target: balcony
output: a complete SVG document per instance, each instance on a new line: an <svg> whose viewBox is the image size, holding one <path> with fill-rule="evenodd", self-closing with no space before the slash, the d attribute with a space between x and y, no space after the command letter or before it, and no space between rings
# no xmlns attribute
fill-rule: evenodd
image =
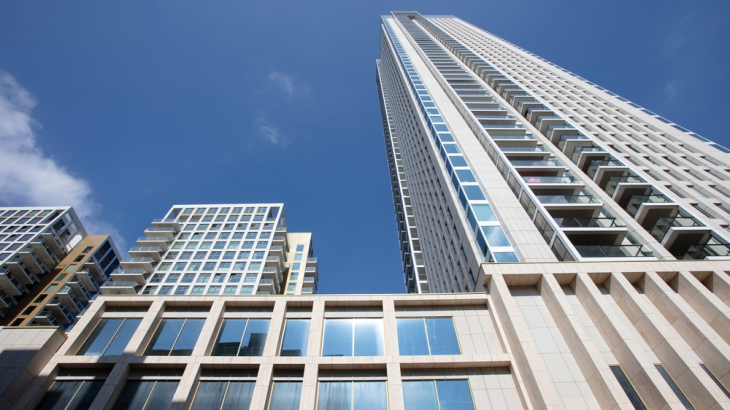
<svg viewBox="0 0 730 410"><path fill-rule="evenodd" d="M34 322L41 326L60 326L60 324L53 313L49 312L45 310L40 311L34 318Z"/></svg>
<svg viewBox="0 0 730 410"><path fill-rule="evenodd" d="M629 201L625 209L627 213L631 216L648 231L652 230L657 221L661 217L673 217L677 215L678 209L678 205L664 195L658 194L652 194L648 195L634 195Z"/></svg>
<svg viewBox="0 0 730 410"><path fill-rule="evenodd" d="M529 146L534 147L537 145L537 141L533 135L529 134L517 135L511 134L499 135L490 133L491 138L499 147L506 146Z"/></svg>
<svg viewBox="0 0 730 410"><path fill-rule="evenodd" d="M541 117L553 117L555 116L552 110L547 108L543 106L537 107L531 107L525 112L524 116L532 125L536 125Z"/></svg>
<svg viewBox="0 0 730 410"><path fill-rule="evenodd" d="M507 158L511 160L549 160L551 154L542 146L500 146L500 150L504 153Z"/></svg>
<svg viewBox="0 0 730 410"><path fill-rule="evenodd" d="M50 270L46 264L42 261L35 250L31 247L26 247L20 250L19 250L17 255L24 261L26 265L34 274L39 275L43 275L46 273L50 272Z"/></svg>
<svg viewBox="0 0 730 410"><path fill-rule="evenodd" d="M548 127L552 125L556 125L565 124L565 122L561 117L553 115L543 115L539 116L535 125L541 133L545 133Z"/></svg>
<svg viewBox="0 0 730 410"><path fill-rule="evenodd" d="M563 124L554 124L548 126L546 131L544 134L551 142L552 144L557 145L561 136L566 135L578 135L579 131L571 125Z"/></svg>
<svg viewBox="0 0 730 410"><path fill-rule="evenodd" d="M305 274L316 274L317 272L317 267L305 267L305 271L304 269Z"/></svg>
<svg viewBox="0 0 730 410"><path fill-rule="evenodd" d="M658 218L654 227L651 231L652 236L664 246L671 253L677 257L683 256L692 246L700 244L706 244L710 238L711 232L711 228L705 226L693 217L677 216L673 217L662 217Z"/></svg>
<svg viewBox="0 0 730 410"><path fill-rule="evenodd" d="M615 176L625 176L629 171L628 167L619 161L615 160L596 160L591 163L586 172L587 175L604 190L610 177Z"/></svg>
<svg viewBox="0 0 730 410"><path fill-rule="evenodd" d="M634 175L630 175L626 176L614 176L610 177L604 189L607 194L611 196L613 200L623 208L625 208L632 196L639 195L639 196L648 195L651 193L651 184L646 182L641 177Z"/></svg>
<svg viewBox="0 0 730 410"><path fill-rule="evenodd" d="M262 278L266 279L270 279L273 280L278 283L282 283L284 279L283 280L283 275L281 271L276 267L265 267L263 271Z"/></svg>
<svg viewBox="0 0 730 410"><path fill-rule="evenodd" d="M499 135L524 135L526 131L525 127L520 124L482 124L482 128L484 128L491 136L492 134Z"/></svg>
<svg viewBox="0 0 730 410"><path fill-rule="evenodd" d="M564 217L562 218L554 218L554 220L571 242L574 244L578 243L582 245L620 245L628 232L628 228L617 222L615 218L600 217L594 218L586 218Z"/></svg>
<svg viewBox="0 0 730 410"><path fill-rule="evenodd" d="M483 125L492 124L490 125L505 124L515 124L515 116L505 114L501 115L492 115L478 114L480 115L475 115L476 119Z"/></svg>
<svg viewBox="0 0 730 410"><path fill-rule="evenodd" d="M76 296L83 302L88 302L92 298L92 294L95 294L97 291L96 287L92 288L92 291L89 291L85 285L80 281L78 279L74 279L67 282L67 286L71 288Z"/></svg>
<svg viewBox="0 0 730 410"><path fill-rule="evenodd" d="M585 147L589 147L593 146L593 142L587 136L580 134L573 135L567 134L568 135L563 135L559 138L557 146L560 151L567 155L574 152L575 148L579 146Z"/></svg>
<svg viewBox="0 0 730 410"><path fill-rule="evenodd" d="M527 118L527 113L529 109L543 107L543 105L540 101L533 99L524 99L526 100L521 100L517 102L516 110L523 116Z"/></svg>
<svg viewBox="0 0 730 410"><path fill-rule="evenodd" d="M137 294L142 286L136 282L132 281L120 282L115 281L111 281L103 284L100 288L102 294Z"/></svg>
<svg viewBox="0 0 730 410"><path fill-rule="evenodd" d="M586 147L582 146L578 146L574 148L571 157L571 161L574 163L585 173L592 162L598 160L610 160L610 155L603 148L596 146L590 146Z"/></svg>
<svg viewBox="0 0 730 410"><path fill-rule="evenodd" d="M156 219L152 221L152 226L156 228L173 228L177 233L181 229L179 221L173 218L169 218L165 219Z"/></svg>
<svg viewBox="0 0 730 410"><path fill-rule="evenodd" d="M278 283L271 279L260 279L259 284L257 292L269 292L269 294L279 294L279 287Z"/></svg>
<svg viewBox="0 0 730 410"><path fill-rule="evenodd" d="M646 258L653 257L653 253L646 247L642 245L579 245L575 247L582 258Z"/></svg>
<svg viewBox="0 0 730 410"><path fill-rule="evenodd" d="M517 86L514 86L510 87L505 87L499 91L500 95L506 100L509 101L512 97L514 95L523 93L524 91L523 89Z"/></svg>
<svg viewBox="0 0 730 410"><path fill-rule="evenodd" d="M49 230L40 234L41 237L46 240L46 242L51 250L56 255L58 259L63 259L67 253L63 245L55 233L49 228Z"/></svg>
<svg viewBox="0 0 730 410"><path fill-rule="evenodd" d="M27 286L31 286L39 281L36 275L29 270L22 258L16 257L5 262L5 264L15 276L22 284Z"/></svg>
<svg viewBox="0 0 730 410"><path fill-rule="evenodd" d="M522 178L535 195L579 195L584 185L574 177L568 174L560 176L523 176Z"/></svg>
<svg viewBox="0 0 730 410"><path fill-rule="evenodd" d="M550 159L552 160L509 160L512 165L521 176L530 176L534 175L539 176L560 176L564 174L566 169L558 160Z"/></svg>
<svg viewBox="0 0 730 410"><path fill-rule="evenodd" d="M533 96L529 94L523 93L519 94L513 94L508 101L516 110L518 108L518 104L523 101L535 101Z"/></svg>
<svg viewBox="0 0 730 410"><path fill-rule="evenodd" d="M29 244L37 253L40 258L50 267L55 267L60 261L54 252L53 252L45 239L40 238L30 242Z"/></svg>
<svg viewBox="0 0 730 410"><path fill-rule="evenodd" d="M282 246L275 245L277 246L272 245L269 250L269 254L271 258L272 256L276 257L279 257L284 255Z"/></svg>
<svg viewBox="0 0 730 410"><path fill-rule="evenodd" d="M56 295L57 298L62 301L69 310L74 313L78 313L83 310L84 306L79 300L78 295L66 284Z"/></svg>
<svg viewBox="0 0 730 410"><path fill-rule="evenodd" d="M0 288L0 308L11 308L16 305L17 305L17 302L9 295L4 291Z"/></svg>
<svg viewBox="0 0 730 410"><path fill-rule="evenodd" d="M153 227L147 228L144 232L145 236L150 238L157 237L162 237L166 238L168 242L173 241L177 233L177 232L174 228L164 227Z"/></svg>
<svg viewBox="0 0 730 410"><path fill-rule="evenodd" d="M157 261L153 258L147 257L134 257L132 258L125 258L120 261L120 265L122 269L127 270L143 270L148 273L152 273L157 265Z"/></svg>
<svg viewBox="0 0 730 410"><path fill-rule="evenodd" d="M316 266L318 262L317 258L315 257L308 257L306 262L307 266Z"/></svg>
<svg viewBox="0 0 730 410"><path fill-rule="evenodd" d="M152 258L158 262L161 260L161 255L163 252L161 247L157 246L158 247L133 247L129 249L129 255L134 258Z"/></svg>
<svg viewBox="0 0 730 410"><path fill-rule="evenodd" d="M536 197L540 202L553 217L563 216L568 215L576 217L595 217L599 215L603 205L600 201L590 195L537 195Z"/></svg>
<svg viewBox="0 0 730 410"><path fill-rule="evenodd" d="M690 247L684 255L683 259L695 259L699 260L706 259L726 259L730 257L730 244L698 244Z"/></svg>
<svg viewBox="0 0 730 410"><path fill-rule="evenodd" d="M0 285L9 295L14 296L20 296L26 293L28 293L28 289L17 279L9 269L3 268L0 271Z"/></svg>
<svg viewBox="0 0 730 410"><path fill-rule="evenodd" d="M150 237L148 236L144 236L137 239L137 245L140 247L156 247L160 248L163 253L168 250L170 240L164 236L154 236Z"/></svg>
<svg viewBox="0 0 730 410"><path fill-rule="evenodd" d="M150 273L143 269L126 269L118 268L112 272L110 276L113 282L134 282L140 285L144 285L149 277Z"/></svg>

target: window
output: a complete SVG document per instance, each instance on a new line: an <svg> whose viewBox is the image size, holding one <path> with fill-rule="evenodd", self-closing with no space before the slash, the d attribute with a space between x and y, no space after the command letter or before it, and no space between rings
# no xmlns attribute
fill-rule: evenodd
<svg viewBox="0 0 730 410"><path fill-rule="evenodd" d="M205 319L162 319L144 355L177 356L187 356L191 355L203 326Z"/></svg>
<svg viewBox="0 0 730 410"><path fill-rule="evenodd" d="M161 380L132 380L128 381L113 410L146 410L167 409L172 402L172 398L178 385L179 381Z"/></svg>
<svg viewBox="0 0 730 410"><path fill-rule="evenodd" d="M310 325L310 319L287 319L286 326L280 352L280 356L306 356L308 344Z"/></svg>
<svg viewBox="0 0 730 410"><path fill-rule="evenodd" d="M300 381L295 382L289 381L280 381L274 380L268 407L269 410L299 410L300 405L302 382Z"/></svg>
<svg viewBox="0 0 730 410"><path fill-rule="evenodd" d="M121 355L142 319L120 319L101 319L77 354L90 356L105 355L103 356Z"/></svg>
<svg viewBox="0 0 730 410"><path fill-rule="evenodd" d="M473 410L474 407L468 381L466 380L431 380L427 381L403 381L404 410Z"/></svg>
<svg viewBox="0 0 730 410"><path fill-rule="evenodd" d="M304 245L302 244L298 244L296 247L296 252L303 252L304 248Z"/></svg>
<svg viewBox="0 0 730 410"><path fill-rule="evenodd" d="M453 324L452 318L399 318L397 321L397 326L399 350L399 355L447 355L460 354L460 351Z"/></svg>
<svg viewBox="0 0 730 410"><path fill-rule="evenodd" d="M211 354L213 356L262 356L263 351L269 327L270 320L266 319L225 319L222 325L215 345Z"/></svg>
<svg viewBox="0 0 730 410"><path fill-rule="evenodd" d="M319 381L319 388L317 406L317 410L387 410L387 401L386 386L384 381Z"/></svg>
<svg viewBox="0 0 730 410"><path fill-rule="evenodd" d="M254 371L203 370L201 374L200 381L190 410L203 410L234 409L246 410L249 409L255 384L255 379L256 375Z"/></svg>
<svg viewBox="0 0 730 410"><path fill-rule="evenodd" d="M622 369L618 366L610 366L611 371L613 372L619 383L622 388L626 394L629 400L635 409L640 410L646 410L646 408L638 394L631 383L626 376Z"/></svg>
<svg viewBox="0 0 730 410"><path fill-rule="evenodd" d="M70 409L85 409L89 408L103 385L105 380L57 380L50 389L36 409L41 410Z"/></svg>
<svg viewBox="0 0 730 410"><path fill-rule="evenodd" d="M325 322L324 339L322 351L322 356L383 356L383 336L382 319L327 319Z"/></svg>

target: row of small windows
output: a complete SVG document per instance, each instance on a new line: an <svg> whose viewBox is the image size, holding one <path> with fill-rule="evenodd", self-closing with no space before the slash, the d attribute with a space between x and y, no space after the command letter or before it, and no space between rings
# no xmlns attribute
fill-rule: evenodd
<svg viewBox="0 0 730 410"><path fill-rule="evenodd" d="M321 356L384 356L383 319L359 319L325 319ZM423 318L397 318L397 327L399 354L405 356L436 355L459 355L461 352L451 316ZM211 352L211 356L262 356L270 325L270 319L224 319ZM191 356L205 321L201 318L184 318L166 319L161 320L143 354L151 356ZM138 318L104 318L99 322L77 353L86 356L108 356L121 355L141 322ZM279 356L307 356L311 319L287 319L279 352Z"/></svg>

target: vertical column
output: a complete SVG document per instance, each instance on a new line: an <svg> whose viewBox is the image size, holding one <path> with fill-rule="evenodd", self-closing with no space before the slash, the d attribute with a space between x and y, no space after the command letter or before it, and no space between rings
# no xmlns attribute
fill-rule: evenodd
<svg viewBox="0 0 730 410"><path fill-rule="evenodd" d="M319 357L321 352L321 346L324 329L324 318L325 302L321 299L316 299L313 304L312 315L310 325L310 331L307 356Z"/></svg>
<svg viewBox="0 0 730 410"><path fill-rule="evenodd" d="M146 347L153 335L155 328L164 312L164 300L156 300L151 305L146 315L145 315L124 351L124 355L142 355Z"/></svg>
<svg viewBox="0 0 730 410"><path fill-rule="evenodd" d="M130 372L130 368L127 360L118 362L113 368L99 392L89 408L89 410L109 410L113 408L122 392L126 384L127 378Z"/></svg>
<svg viewBox="0 0 730 410"><path fill-rule="evenodd" d="M397 326L395 316L394 299L386 298L382 301L383 315L383 325L384 347L384 356L398 356L399 352L397 333Z"/></svg>
<svg viewBox="0 0 730 410"><path fill-rule="evenodd" d="M196 380L197 380L200 374L201 367L200 363L188 363L185 368L168 410L179 410L188 409L192 403L194 389Z"/></svg>
<svg viewBox="0 0 730 410"><path fill-rule="evenodd" d="M318 363L307 363L304 369L304 373L300 405L299 410L314 410L316 406L318 370Z"/></svg>
<svg viewBox="0 0 730 410"><path fill-rule="evenodd" d="M719 271L721 272L712 272L712 283L713 293L723 302L730 307L730 280L725 272Z"/></svg>
<svg viewBox="0 0 730 410"><path fill-rule="evenodd" d="M617 315L606 301L587 273L578 273L576 277L576 295L619 363L623 371L637 391L647 408L652 409L679 409L681 404L659 373L647 357L638 343L628 331L624 329Z"/></svg>
<svg viewBox="0 0 730 410"><path fill-rule="evenodd" d="M604 409L612 409L617 406L630 408L631 404L618 382L613 375L606 361L588 334L576 312L570 304L554 276L546 273L542 278L541 294L549 311L576 361L585 379L590 387L600 406Z"/></svg>
<svg viewBox="0 0 730 410"><path fill-rule="evenodd" d="M688 346L674 330L669 325L664 318L646 298L640 296L624 275L620 273L612 273L611 295L618 305L659 359L666 370L689 399L697 408L708 409L717 403L727 403L727 399L712 381L688 352Z"/></svg>
<svg viewBox="0 0 730 410"><path fill-rule="evenodd" d="M263 353L263 357L273 357L277 355L278 344L281 339L281 333L285 319L286 309L286 300L278 299L275 303L273 313L271 320Z"/></svg>
<svg viewBox="0 0 730 410"><path fill-rule="evenodd" d="M210 353L215 342L216 331L222 320L225 307L225 301L222 299L216 299L213 303L202 328L196 344L191 356L204 356Z"/></svg>
<svg viewBox="0 0 730 410"><path fill-rule="evenodd" d="M403 388L401 378L401 371L399 363L387 363L387 384L388 406L388 410L404 410Z"/></svg>
<svg viewBox="0 0 730 410"><path fill-rule="evenodd" d="M527 332L527 328L514 303L508 287L502 275L493 275L490 282L490 294L495 308L499 313L499 317L514 358L514 363L520 371L522 378L520 384L524 383L532 405L536 409L557 409L561 407L555 392L550 384L549 379L541 365L531 337Z"/></svg>
<svg viewBox="0 0 730 410"><path fill-rule="evenodd" d="M305 365L300 406L300 410L313 410L316 406L317 391L318 365L316 358L320 356L322 339L324 326L324 319L325 301L321 298L316 298L313 303L310 325L310 332L308 344L307 360L307 364Z"/></svg>
<svg viewBox="0 0 730 410"><path fill-rule="evenodd" d="M690 272L678 272L678 293L694 310L726 343L730 343L730 307L724 303L714 294L701 283Z"/></svg>
<svg viewBox="0 0 730 410"><path fill-rule="evenodd" d="M271 385L273 370L273 363L262 363L259 368L251 401L250 410L265 410L269 386Z"/></svg>

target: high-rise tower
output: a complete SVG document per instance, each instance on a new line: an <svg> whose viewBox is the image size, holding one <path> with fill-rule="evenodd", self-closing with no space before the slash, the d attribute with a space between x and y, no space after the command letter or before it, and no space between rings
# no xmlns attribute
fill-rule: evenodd
<svg viewBox="0 0 730 410"><path fill-rule="evenodd" d="M409 292L455 292L480 290L485 279L478 274L481 262L642 261L686 259L717 259L729 256L730 186L730 150L502 39L452 16L423 16L415 12L395 12L381 20L381 57L377 64L377 80L401 243L406 287Z"/></svg>

